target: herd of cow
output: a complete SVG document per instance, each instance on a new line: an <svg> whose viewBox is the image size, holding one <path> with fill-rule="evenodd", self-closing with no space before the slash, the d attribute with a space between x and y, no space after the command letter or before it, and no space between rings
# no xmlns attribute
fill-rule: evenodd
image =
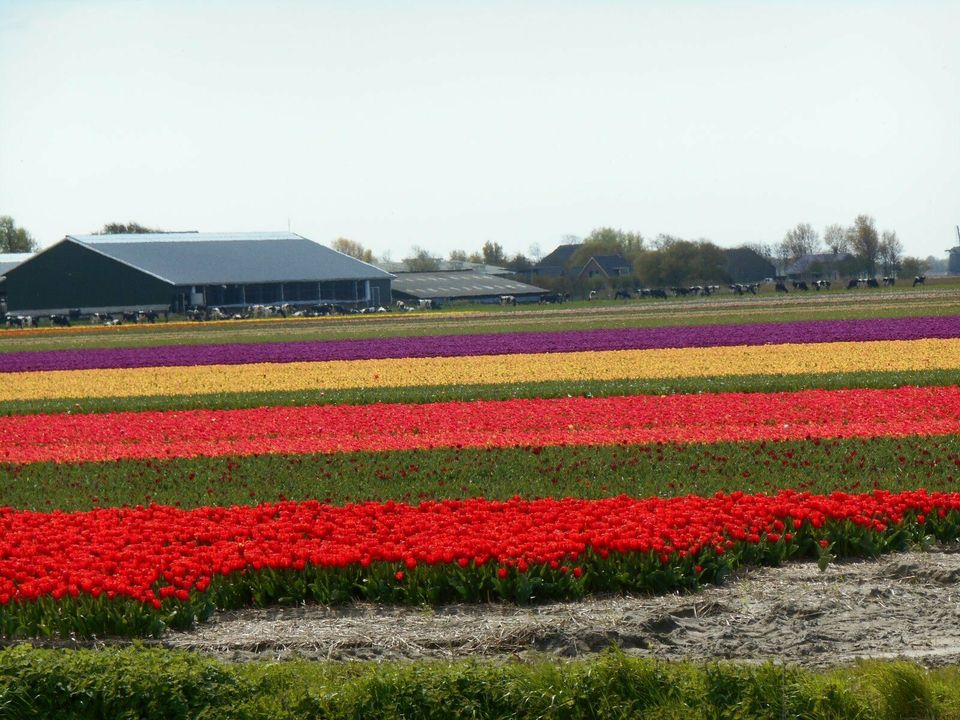
<svg viewBox="0 0 960 720"><path fill-rule="evenodd" d="M188 308L185 312L187 319L198 321L221 320L238 320L280 317L321 317L333 315L342 315L368 312L386 312L387 308L365 308L359 309L331 303L323 303L305 307L288 304L276 305L253 305L242 308L239 312L227 312L218 307L199 306Z"/></svg>
<svg viewBox="0 0 960 720"><path fill-rule="evenodd" d="M707 296L720 292L720 286L716 285L643 289L637 289L635 293L625 289L617 290L613 299L650 298L669 298L668 290L674 297L697 296ZM865 288L878 288L882 286L894 286L897 278L889 276L881 279L873 278L850 279L846 289ZM790 281L794 290L804 291L815 290L830 290L832 283L828 280L816 280L809 282L801 280ZM761 283L734 283L727 286L731 292L739 296L747 294L757 295L761 287ZM776 281L774 285L775 292L786 293L790 291L785 281ZM913 281L913 287L925 284L925 275L917 275ZM592 290L589 300L597 297L596 292Z"/></svg>
<svg viewBox="0 0 960 720"><path fill-rule="evenodd" d="M385 312L390 308L349 308L338 304L326 303L302 308L289 305L255 305L244 308L240 312L228 313L217 307L200 306L188 308L185 312L187 318L195 321L281 317L314 317L371 312ZM651 298L669 298L668 291L675 297L698 296L710 296L720 291L720 285L699 285L664 288L641 288L633 291L622 289L616 291L614 299ZM125 323L155 323L161 316L169 320L169 312L136 310L119 313L93 313L87 317L92 325L119 325ZM78 311L72 311L70 315L54 314L40 316L22 315L8 312L3 316L5 327L25 328L39 326L43 320L54 326L69 326L80 317ZM860 288L876 288L896 285L896 277L888 276L879 280L875 278L850 279L846 286L848 290ZM830 280L792 281L792 289L802 291L831 289ZM734 283L727 286L730 291L739 296L747 294L758 295L761 283ZM570 299L569 293L550 293L540 297L540 303L562 303ZM417 306L397 301L397 309L429 309L433 305L428 299ZM775 292L788 293L789 289L784 281L776 281ZM500 303L504 305L516 305L515 296L501 296ZM925 274L913 278L913 287L925 284ZM597 291L590 291L588 299L593 300L599 297Z"/></svg>

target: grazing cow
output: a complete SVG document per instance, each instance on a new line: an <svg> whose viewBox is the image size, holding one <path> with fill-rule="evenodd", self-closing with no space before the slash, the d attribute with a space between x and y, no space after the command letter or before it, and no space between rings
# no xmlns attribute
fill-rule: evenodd
<svg viewBox="0 0 960 720"><path fill-rule="evenodd" d="M788 293L788 290L786 286L783 282L777 282L775 288L776 291L779 292Z"/></svg>
<svg viewBox="0 0 960 720"><path fill-rule="evenodd" d="M850 279L847 286L847 289L855 289L859 288L860 285L859 280L855 279Z"/></svg>
<svg viewBox="0 0 960 720"><path fill-rule="evenodd" d="M623 289L615 291L614 299L632 299L632 296L629 290Z"/></svg>
<svg viewBox="0 0 960 720"><path fill-rule="evenodd" d="M501 306L516 306L517 302L516 297L512 295L503 295L499 298Z"/></svg>
<svg viewBox="0 0 960 720"><path fill-rule="evenodd" d="M917 277L916 275L913 284L914 288L917 284L921 285L925 284L925 275L918 275Z"/></svg>
<svg viewBox="0 0 960 720"><path fill-rule="evenodd" d="M71 323L69 317L65 315L55 314L50 315L51 324L57 326L61 326L70 327Z"/></svg>
<svg viewBox="0 0 960 720"><path fill-rule="evenodd" d="M889 276L885 276L881 279L884 286L894 286L896 281L895 277Z"/></svg>
<svg viewBox="0 0 960 720"><path fill-rule="evenodd" d="M879 288L880 286L878 280L875 278L869 278L867 281L867 286L873 288Z"/></svg>
<svg viewBox="0 0 960 720"><path fill-rule="evenodd" d="M808 291L809 288L806 282L801 280L802 281L794 281L793 286L795 290Z"/></svg>
<svg viewBox="0 0 960 720"><path fill-rule="evenodd" d="M8 312L5 316L5 322L8 327L16 327L20 328L29 327L32 323L32 317L28 316L14 315Z"/></svg>
<svg viewBox="0 0 960 720"><path fill-rule="evenodd" d="M662 288L656 288L654 289L643 289L639 290L640 297L662 298L665 299L668 297L666 290Z"/></svg>
<svg viewBox="0 0 960 720"><path fill-rule="evenodd" d="M557 292L543 295L540 298L540 303L545 304L549 303L551 304L555 303L557 304L562 303L569 299L569 294Z"/></svg>

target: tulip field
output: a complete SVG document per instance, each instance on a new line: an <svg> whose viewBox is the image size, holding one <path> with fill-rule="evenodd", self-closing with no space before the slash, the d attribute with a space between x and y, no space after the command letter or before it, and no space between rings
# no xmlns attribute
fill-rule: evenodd
<svg viewBox="0 0 960 720"><path fill-rule="evenodd" d="M960 310L870 318L870 308L823 305L817 318L739 322L734 309L652 322L640 304L603 314L584 309L523 311L534 328L488 325L468 333L469 315L450 325L409 316L263 323L263 337L183 323L151 328L8 330L0 339L0 638L62 636L151 636L201 623L220 609L312 602L329 604L361 599L385 603L536 602L606 593L690 590L721 581L739 566L876 554L960 537Z"/></svg>

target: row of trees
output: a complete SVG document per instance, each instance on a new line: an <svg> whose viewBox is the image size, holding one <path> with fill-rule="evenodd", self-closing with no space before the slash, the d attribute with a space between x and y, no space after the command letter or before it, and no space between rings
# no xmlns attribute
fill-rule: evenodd
<svg viewBox="0 0 960 720"><path fill-rule="evenodd" d="M622 255L633 268L633 274L615 279L614 284L624 288L645 287L669 287L730 282L727 255L722 248L706 239L690 240L662 233L649 242L639 233L602 226L589 234L570 258L567 266L572 269L583 266L591 257L601 255ZM569 275L560 279L538 278L538 284L555 286L570 291L577 291L579 285L588 290L605 282L602 278L576 280Z"/></svg>
<svg viewBox="0 0 960 720"><path fill-rule="evenodd" d="M885 277L904 270L908 274L918 274L923 272L923 261L916 258L905 258L903 245L895 231L889 230L878 232L874 218L861 213L848 228L838 224L828 225L824 230L822 238L809 223L799 223L787 232L783 240L772 248L761 246L757 250L784 265L804 255L820 253L826 250L836 255L850 254L854 256L854 262L848 264L852 269L875 276L879 270Z"/></svg>
<svg viewBox="0 0 960 720"><path fill-rule="evenodd" d="M647 286L663 286L727 281L726 259L722 249L706 239L692 241L661 233L648 243L640 233L605 227L595 229L583 240L568 235L564 240L580 245L566 264L572 268L583 266L594 255L623 255L635 270L633 280ZM810 223L799 223L785 233L784 239L775 245L755 244L746 246L782 268L803 255L828 251L839 256L850 253L853 257L839 264L841 270L852 274L862 272L876 275L878 269L885 275L901 272L908 275L923 274L930 265L927 261L903 255L904 247L894 230L879 232L872 217L862 213L847 228L839 224L828 225L820 236ZM499 243L487 241L478 252L451 251L448 259L453 262L482 263L506 268L519 274L528 273L540 259L539 247L531 246L529 256L522 253L508 255ZM11 216L0 216L0 252L31 252L37 249L37 243L26 229L17 227ZM410 271L428 272L438 270L441 261L422 247L414 246L403 262ZM369 263L377 261L373 252L357 241L340 237L331 244L334 249ZM105 224L98 234L121 234L161 232L135 222Z"/></svg>
<svg viewBox="0 0 960 720"><path fill-rule="evenodd" d="M479 252L468 253L462 250L450 251L448 258L449 262L475 263L507 268L516 272L528 271L540 257L529 257L521 252L509 257L503 247L498 243L489 241L484 244ZM414 246L407 257L401 259L409 272L429 272L439 270L443 259L433 255L423 247ZM330 245L333 249L369 263L375 263L377 259L371 251L360 243L351 239L340 237Z"/></svg>

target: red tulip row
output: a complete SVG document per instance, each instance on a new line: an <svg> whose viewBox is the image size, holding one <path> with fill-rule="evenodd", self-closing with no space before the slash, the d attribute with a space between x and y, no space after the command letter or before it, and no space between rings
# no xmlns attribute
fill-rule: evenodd
<svg viewBox="0 0 960 720"><path fill-rule="evenodd" d="M308 596L328 603L360 593L372 599L395 600L408 584L418 585L421 601L459 593L471 600L510 595L534 577L543 586L550 579L563 593L690 584L713 577L727 554L779 562L805 542L807 551L835 544L863 549L865 537L889 539L928 523L942 535L956 535L960 494L919 492L813 495L786 491L774 496L743 494L636 499L623 496L601 500L555 499L492 501L481 499L424 503L418 506L390 502L332 506L313 501L184 510L167 506L107 509L77 513L40 513L0 509L0 634L16 634L16 627L30 627L20 616L47 610L62 618L71 616L60 603L92 603L86 610L139 607L141 614L189 610L191 621L200 604L234 605ZM655 574L674 573L666 582Z"/></svg>
<svg viewBox="0 0 960 720"><path fill-rule="evenodd" d="M441 447L497 447L669 442L673 443L954 434L960 430L960 388L952 386L879 389L812 390L776 393L721 393L689 395L543 399L346 406L276 407L218 411L214 410L6 416L0 419L0 460L18 463L45 461L70 462L149 458L417 449Z"/></svg>

